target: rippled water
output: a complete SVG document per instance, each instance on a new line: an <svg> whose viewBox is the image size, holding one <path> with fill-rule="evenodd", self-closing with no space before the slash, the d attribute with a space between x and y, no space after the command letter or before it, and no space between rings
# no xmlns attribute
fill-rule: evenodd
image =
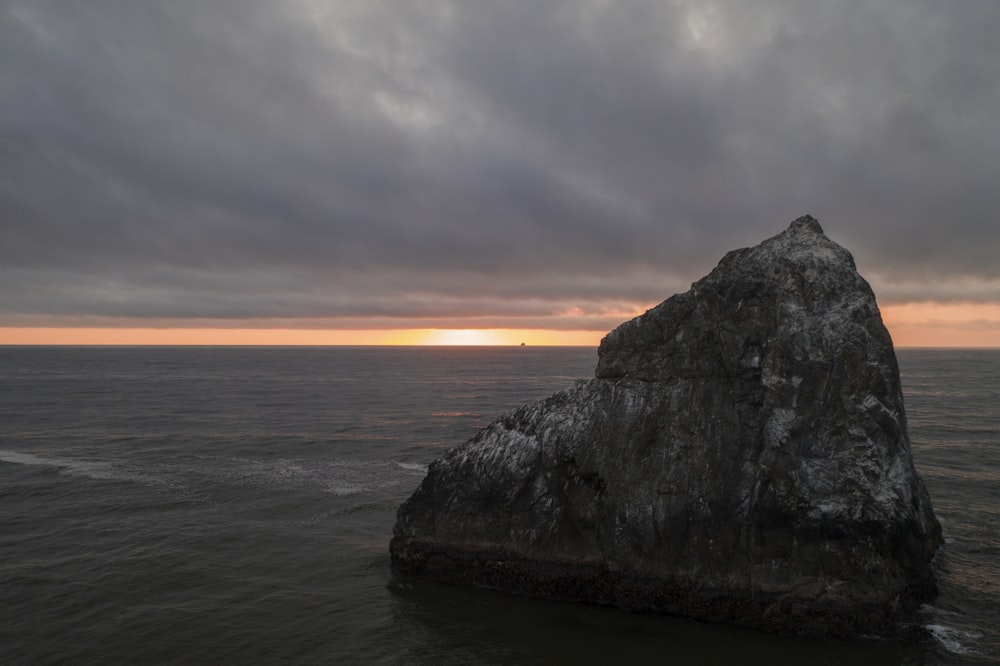
<svg viewBox="0 0 1000 666"><path fill-rule="evenodd" d="M432 584L394 582L389 575L387 547L397 506L419 484L428 463L509 408L547 395L594 371L593 348L114 348L0 347L0 663L516 663L664 661L691 663L800 661L820 664L975 663L1000 659L1000 430L1000 352L907 350L899 352L916 463L928 486L949 542L939 562L942 595L920 618L936 638L913 644L882 640L836 642L784 637L666 617L526 599Z"/></svg>
<svg viewBox="0 0 1000 666"><path fill-rule="evenodd" d="M936 513L944 529L946 545L939 558L938 569L941 596L925 610L926 619L937 640L952 654L992 657L991 664L1000 659L1000 350L904 350L898 352L916 467L928 486Z"/></svg>

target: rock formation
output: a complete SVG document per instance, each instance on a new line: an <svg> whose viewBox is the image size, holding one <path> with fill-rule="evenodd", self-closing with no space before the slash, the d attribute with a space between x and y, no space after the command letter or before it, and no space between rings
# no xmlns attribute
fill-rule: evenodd
<svg viewBox="0 0 1000 666"><path fill-rule="evenodd" d="M857 272L851 254L825 236L817 221L806 215L758 246L729 252L706 278L609 333L601 342L595 379L582 381L547 399L509 412L431 465L424 481L399 510L390 551L395 572L549 598L586 601L799 633L841 636L891 632L902 613L937 593L930 562L942 538L927 492L912 463L897 361L870 287Z"/></svg>

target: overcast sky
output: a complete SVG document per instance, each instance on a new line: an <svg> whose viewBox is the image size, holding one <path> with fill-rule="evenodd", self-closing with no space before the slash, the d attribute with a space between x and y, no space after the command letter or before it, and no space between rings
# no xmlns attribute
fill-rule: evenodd
<svg viewBox="0 0 1000 666"><path fill-rule="evenodd" d="M257 325L266 320L321 327L526 327L610 329L627 313L652 306L708 272L727 250L763 241L806 212L818 218L829 236L851 250L883 305L919 301L1000 303L1000 2L993 0L642 2L583 1L324 2L258 0L82 1L0 0L0 325L100 324Z"/></svg>

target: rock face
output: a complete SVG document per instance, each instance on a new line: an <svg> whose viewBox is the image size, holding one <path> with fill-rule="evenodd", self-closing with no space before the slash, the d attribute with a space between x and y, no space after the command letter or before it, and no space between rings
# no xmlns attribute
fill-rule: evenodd
<svg viewBox="0 0 1000 666"><path fill-rule="evenodd" d="M857 272L851 254L825 236L817 221L806 215L758 246L729 252L706 278L609 333L600 345L596 376L544 400L509 412L433 464L418 490L400 507L390 549L395 572L549 598L586 601L799 633L841 636L891 632L901 613L937 594L930 562L942 538L927 492L912 463L898 369L892 344L869 286Z"/></svg>

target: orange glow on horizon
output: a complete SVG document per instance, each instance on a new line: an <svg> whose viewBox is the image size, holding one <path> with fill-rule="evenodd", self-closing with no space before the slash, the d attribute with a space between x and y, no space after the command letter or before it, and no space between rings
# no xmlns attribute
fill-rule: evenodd
<svg viewBox="0 0 1000 666"><path fill-rule="evenodd" d="M889 305L880 308L885 325L889 329L896 347L1000 347L1000 304L938 303L909 303L900 305Z"/></svg>
<svg viewBox="0 0 1000 666"><path fill-rule="evenodd" d="M605 331L571 331L536 329L418 329L354 330L175 328L29 328L0 327L0 345L163 345L328 346L374 346L453 345L514 346L522 344L537 346L597 346Z"/></svg>
<svg viewBox="0 0 1000 666"><path fill-rule="evenodd" d="M597 346L605 332L587 331L570 331L523 329L417 329L406 331L400 331L390 344L446 346L516 346L522 344L534 346Z"/></svg>
<svg viewBox="0 0 1000 666"><path fill-rule="evenodd" d="M0 327L0 345L297 345L324 346L329 345L372 346L451 345L516 346L522 343L533 346L597 346L606 331L586 330L440 328L436 329L381 329L359 330L350 329L188 328L170 328ZM899 305L888 305L881 308L883 319L897 347L1000 347L1000 304L961 304L912 303Z"/></svg>

